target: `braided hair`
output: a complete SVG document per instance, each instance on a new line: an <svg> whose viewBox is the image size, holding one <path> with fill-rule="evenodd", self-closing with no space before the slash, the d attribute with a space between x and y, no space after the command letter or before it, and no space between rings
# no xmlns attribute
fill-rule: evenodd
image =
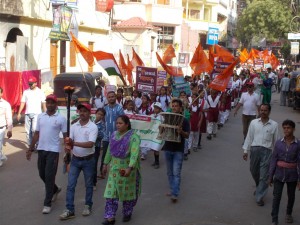
<svg viewBox="0 0 300 225"><path fill-rule="evenodd" d="M164 86L162 86L161 89L165 89L166 95L165 93L166 98L165 102L167 107L169 106L169 102L167 94L167 88ZM157 97L159 97L158 100L158 102L161 102L161 98L160 100L161 94Z"/></svg>
<svg viewBox="0 0 300 225"><path fill-rule="evenodd" d="M147 101L149 105L150 97L146 94L143 94L142 97L144 97L148 100ZM149 110L149 106L148 104L146 110L146 115L149 115L150 114ZM143 102L140 107L139 106L138 111L142 110Z"/></svg>

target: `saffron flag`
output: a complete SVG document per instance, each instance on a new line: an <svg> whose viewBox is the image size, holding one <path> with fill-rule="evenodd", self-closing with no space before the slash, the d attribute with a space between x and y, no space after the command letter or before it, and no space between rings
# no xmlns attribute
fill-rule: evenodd
<svg viewBox="0 0 300 225"><path fill-rule="evenodd" d="M190 66L194 72L194 75L192 76L198 75L204 72L206 72L208 73L212 71L213 67L207 57L200 43L199 43L195 51L192 59L190 63Z"/></svg>
<svg viewBox="0 0 300 225"><path fill-rule="evenodd" d="M156 51L156 54L157 58L161 65L164 69L166 72L172 76L183 76L183 72L181 67L177 67L166 65L162 60L158 53Z"/></svg>
<svg viewBox="0 0 300 225"><path fill-rule="evenodd" d="M144 66L144 64L142 60L135 51L133 47L132 49L133 53L131 62L134 70L137 66Z"/></svg>
<svg viewBox="0 0 300 225"><path fill-rule="evenodd" d="M113 54L101 51L95 51L97 52L93 52L93 54L96 59L96 60L101 67L106 71L109 76L119 76L125 86L126 84L126 83L123 77L115 59Z"/></svg>
<svg viewBox="0 0 300 225"><path fill-rule="evenodd" d="M122 76L125 77L127 72L127 66L126 64L123 56L121 50L119 50L119 66Z"/></svg>
<svg viewBox="0 0 300 225"><path fill-rule="evenodd" d="M244 48L240 53L239 60L240 58L241 63L243 63L247 62L248 58L249 58L249 54L246 48Z"/></svg>
<svg viewBox="0 0 300 225"><path fill-rule="evenodd" d="M224 92L225 90L227 86L231 76L232 76L233 72L233 70L235 66L239 61L239 59L237 59L223 71L218 75L215 78L209 85L210 88L216 90Z"/></svg>
<svg viewBox="0 0 300 225"><path fill-rule="evenodd" d="M132 75L133 66L130 60L129 61L129 56L127 53L127 79L129 83L132 87L133 84Z"/></svg>
<svg viewBox="0 0 300 225"><path fill-rule="evenodd" d="M233 55L227 50L221 46L216 44L217 45L214 45L216 53L216 56L224 62L234 62L234 60L235 60Z"/></svg>
<svg viewBox="0 0 300 225"><path fill-rule="evenodd" d="M249 59L253 60L254 62L254 59L259 58L260 58L260 51L252 48L250 51L249 55Z"/></svg>
<svg viewBox="0 0 300 225"><path fill-rule="evenodd" d="M264 61L265 64L270 62L270 60L271 54L270 54L268 49L264 49L266 50L261 51L261 56Z"/></svg>
<svg viewBox="0 0 300 225"><path fill-rule="evenodd" d="M175 52L175 50L173 46L171 45L169 45L167 49L165 51L163 55L162 61L165 63L168 63L172 58L176 57Z"/></svg>
<svg viewBox="0 0 300 225"><path fill-rule="evenodd" d="M72 38L72 41L75 47L77 53L80 53L85 60L91 68L94 64L94 59L93 52L85 46L79 42L79 41L74 35L71 31L70 33Z"/></svg>
<svg viewBox="0 0 300 225"><path fill-rule="evenodd" d="M280 65L280 63L276 56L272 53L270 57L270 63L272 67L273 71L274 70Z"/></svg>

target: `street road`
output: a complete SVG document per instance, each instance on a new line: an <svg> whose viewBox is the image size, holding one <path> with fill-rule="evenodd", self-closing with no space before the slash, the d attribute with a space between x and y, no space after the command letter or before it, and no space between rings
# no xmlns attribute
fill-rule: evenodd
<svg viewBox="0 0 300 225"><path fill-rule="evenodd" d="M231 115L229 120L212 141L208 141L204 135L202 144L203 149L190 155L188 161L184 161L182 176L181 194L178 203L174 204L165 195L168 189L166 170L163 155L161 153L161 167L156 170L151 167L153 160L153 155L149 154L147 160L142 162L142 193L134 212L132 219L128 224L135 225L265 225L271 224L272 187L270 189L263 207L257 206L253 195L255 185L249 171L249 162L242 161L242 137L241 108L236 118ZM105 202L103 196L106 180L100 180L94 195L93 215L86 217L81 216L84 204L84 188L83 175L81 174L77 185L75 201L76 211L76 217L68 221L59 221L59 216L65 208L65 194L67 183L67 175L62 174L62 161L61 159L56 181L63 189L57 200L53 205L51 214L45 216L41 213L44 195L44 186L38 175L37 166L37 154L33 154L32 161L25 160L25 152L26 148L24 127L20 125L14 128L12 138L7 141L4 151L9 160L0 168L0 225L35 225L88 224L93 225L102 223ZM300 139L300 112L287 107L279 106L279 94L273 94L271 118L281 124L283 120L288 118L294 120L297 125L296 136ZM297 190L294 212L294 224L300 224L300 194ZM286 191L284 190L279 217L280 224L284 224L286 201ZM122 224L121 205L116 218L116 224Z"/></svg>

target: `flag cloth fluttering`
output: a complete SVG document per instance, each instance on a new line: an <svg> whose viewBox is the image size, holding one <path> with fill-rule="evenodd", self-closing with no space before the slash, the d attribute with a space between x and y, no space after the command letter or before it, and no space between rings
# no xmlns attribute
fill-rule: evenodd
<svg viewBox="0 0 300 225"><path fill-rule="evenodd" d="M214 45L216 53L216 56L224 62L234 62L235 59L233 55L227 50L221 46L216 44L217 45Z"/></svg>
<svg viewBox="0 0 300 225"><path fill-rule="evenodd" d="M225 90L227 86L231 76L232 76L233 72L233 70L236 65L239 61L239 59L237 59L231 64L223 71L218 75L215 78L209 85L210 88L220 91L225 91Z"/></svg>
<svg viewBox="0 0 300 225"><path fill-rule="evenodd" d="M132 58L131 62L134 70L137 66L144 66L144 64L142 60L139 56L135 51L133 47L132 50Z"/></svg>
<svg viewBox="0 0 300 225"><path fill-rule="evenodd" d="M132 87L133 83L132 75L133 67L133 66L129 58L129 56L127 53L127 79L129 83Z"/></svg>
<svg viewBox="0 0 300 225"><path fill-rule="evenodd" d="M158 53L156 51L156 54L157 58L161 65L167 73L171 75L172 76L182 76L184 75L181 67L170 66L165 64L162 60Z"/></svg>
<svg viewBox="0 0 300 225"><path fill-rule="evenodd" d="M212 71L213 67L207 57L200 43L199 43L195 51L192 59L190 63L190 66L194 72L194 75L192 76L199 75L205 72L209 73Z"/></svg>
<svg viewBox="0 0 300 225"><path fill-rule="evenodd" d="M249 54L246 48L244 48L240 53L239 60L240 58L241 63L243 63L247 62L248 58L249 58Z"/></svg>
<svg viewBox="0 0 300 225"><path fill-rule="evenodd" d="M214 67L214 61L215 55L213 46L210 46L209 49L209 61L212 67Z"/></svg>
<svg viewBox="0 0 300 225"><path fill-rule="evenodd" d="M119 66L121 73L122 76L125 77L127 73L127 66L126 64L123 56L121 50L119 50Z"/></svg>
<svg viewBox="0 0 300 225"><path fill-rule="evenodd" d="M119 76L125 86L126 84L126 82L121 72L115 59L113 54L101 51L96 51L92 53L96 59L96 60L101 67L106 71L109 76Z"/></svg>
<svg viewBox="0 0 300 225"><path fill-rule="evenodd" d="M173 58L176 57L175 50L173 46L171 45L169 45L167 49L165 51L163 55L162 61L166 64Z"/></svg>
<svg viewBox="0 0 300 225"><path fill-rule="evenodd" d="M94 59L93 52L88 48L79 42L79 40L74 36L72 32L70 32L72 39L72 41L75 47L77 53L80 53L85 60L91 68L94 64Z"/></svg>

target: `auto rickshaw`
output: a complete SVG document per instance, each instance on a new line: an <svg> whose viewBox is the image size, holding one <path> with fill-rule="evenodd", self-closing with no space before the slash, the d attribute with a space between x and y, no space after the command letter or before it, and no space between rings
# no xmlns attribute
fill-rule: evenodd
<svg viewBox="0 0 300 225"><path fill-rule="evenodd" d="M99 83L102 78L102 73L100 72L85 72L81 73L79 72L77 73L64 73L56 75L54 79L54 93L57 97L58 101L58 106L66 106L67 104L67 96L64 90L65 85L66 86L70 86L75 87L75 90L73 94L77 96L78 98L78 102L80 103L84 103L84 102L88 103L91 97L95 95L95 86L99 84Z"/></svg>

